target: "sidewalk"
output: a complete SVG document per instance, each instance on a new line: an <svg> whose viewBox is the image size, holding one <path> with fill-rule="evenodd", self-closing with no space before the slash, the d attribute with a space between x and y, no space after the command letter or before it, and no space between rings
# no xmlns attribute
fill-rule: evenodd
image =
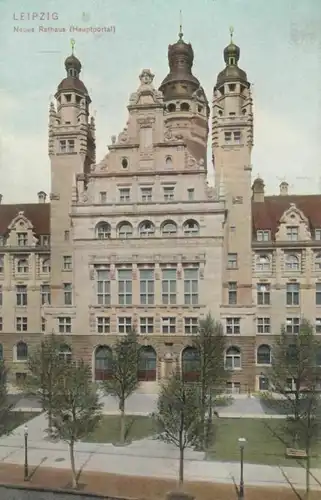
<svg viewBox="0 0 321 500"><path fill-rule="evenodd" d="M130 476L140 476L153 478L176 479L178 475L178 452L177 448L152 439L143 439L125 447L116 447L111 444L89 443L76 443L76 467L84 471L105 472ZM43 414L36 417L28 422L28 460L30 465L35 467L40 466L61 469L70 469L69 453L67 444L63 442L54 443L45 439L46 435L47 421ZM233 480L239 483L239 463L204 461L204 453L187 450L185 456L185 480L213 482L232 484ZM247 485L266 486L288 486L289 480L296 488L304 489L305 479L305 472L304 468L288 467L280 468L246 463L244 467L244 479ZM24 465L24 425L15 430L12 435L0 437L0 459L2 463L9 464ZM311 478L311 488L321 490L321 469L315 469L311 471L317 480Z"/></svg>

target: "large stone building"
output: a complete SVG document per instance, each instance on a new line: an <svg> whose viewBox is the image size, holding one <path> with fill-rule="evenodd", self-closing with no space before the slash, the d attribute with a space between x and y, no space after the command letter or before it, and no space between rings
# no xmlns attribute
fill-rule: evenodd
<svg viewBox="0 0 321 500"><path fill-rule="evenodd" d="M46 334L53 332L69 337L71 349L62 345L62 355L82 357L92 365L94 379L101 380L106 374L112 345L116 337L135 327L142 345L139 376L146 390L154 390L158 381L166 376L173 367L182 364L192 373L194 353L190 345L190 335L197 331L198 320L209 312L223 323L227 337L226 366L233 370L228 389L237 392L265 388L264 367L270 363L274 335L278 335L282 322L291 334L296 332L302 313L315 322L317 333L321 332L321 220L318 214L321 196L290 196L284 182L279 196L264 196L264 180L256 179L251 187L251 152L253 144L253 117L251 92L246 73L239 66L240 49L232 42L224 50L225 68L219 73L214 89L212 116L212 153L215 175L215 188L207 183L207 151L210 111L203 88L192 72L194 54L191 45L184 42L180 32L179 40L168 48L169 72L157 90L153 84L154 76L148 68L141 71L137 90L129 96L127 127L117 136L112 136L106 156L97 164L95 156L95 124L89 113L91 99L80 77L82 63L72 54L65 61L67 75L58 86L49 114L49 154L51 162L51 191L49 204L43 191L38 194L39 204L0 205L1 355L8 361L12 376L18 380L25 376L28 351Z"/></svg>

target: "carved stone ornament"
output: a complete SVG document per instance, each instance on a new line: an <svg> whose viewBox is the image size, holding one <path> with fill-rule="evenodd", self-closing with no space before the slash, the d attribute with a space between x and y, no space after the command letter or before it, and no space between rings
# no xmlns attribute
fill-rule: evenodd
<svg viewBox="0 0 321 500"><path fill-rule="evenodd" d="M165 141L168 141L173 140L173 136L171 128L168 128L164 135Z"/></svg>
<svg viewBox="0 0 321 500"><path fill-rule="evenodd" d="M119 134L118 138L118 142L124 143L128 142L129 138L127 129L126 126L120 134Z"/></svg>
<svg viewBox="0 0 321 500"><path fill-rule="evenodd" d="M151 85L153 81L155 75L151 73L150 69L143 69L139 77L140 80L142 85Z"/></svg>
<svg viewBox="0 0 321 500"><path fill-rule="evenodd" d="M152 126L152 125L155 121L155 117L151 116L144 116L137 119L137 123L143 128Z"/></svg>

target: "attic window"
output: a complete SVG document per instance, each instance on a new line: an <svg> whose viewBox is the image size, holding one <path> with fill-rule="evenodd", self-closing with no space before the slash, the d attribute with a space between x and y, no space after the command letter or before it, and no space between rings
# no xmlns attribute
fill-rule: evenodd
<svg viewBox="0 0 321 500"><path fill-rule="evenodd" d="M218 113L219 116L222 116L223 115L223 111L221 110L219 110Z"/></svg>
<svg viewBox="0 0 321 500"><path fill-rule="evenodd" d="M291 241L298 241L299 232L297 226L287 226L286 231L287 239Z"/></svg>
<svg viewBox="0 0 321 500"><path fill-rule="evenodd" d="M199 105L198 107L198 111L200 114L203 110L203 107Z"/></svg>
<svg viewBox="0 0 321 500"><path fill-rule="evenodd" d="M80 104L81 100L81 97L77 95L76 96L76 103L79 104Z"/></svg>
<svg viewBox="0 0 321 500"><path fill-rule="evenodd" d="M72 98L71 94L65 94L66 103L67 102L71 102L71 96Z"/></svg>
<svg viewBox="0 0 321 500"><path fill-rule="evenodd" d="M168 112L175 112L176 110L176 105L172 103L170 104L169 104L167 108Z"/></svg>
<svg viewBox="0 0 321 500"><path fill-rule="evenodd" d="M258 230L256 233L256 237L257 241L261 241L261 242L265 241L269 241L270 239L270 231L268 230Z"/></svg>
<svg viewBox="0 0 321 500"><path fill-rule="evenodd" d="M236 88L236 84L229 84L228 88L229 86L229 91L234 92Z"/></svg>
<svg viewBox="0 0 321 500"><path fill-rule="evenodd" d="M320 229L315 229L315 240L316 240L320 241L321 239L321 229L319 228Z"/></svg>
<svg viewBox="0 0 321 500"><path fill-rule="evenodd" d="M182 111L186 112L190 111L190 107L189 104L184 102L184 103L181 104L180 109Z"/></svg>

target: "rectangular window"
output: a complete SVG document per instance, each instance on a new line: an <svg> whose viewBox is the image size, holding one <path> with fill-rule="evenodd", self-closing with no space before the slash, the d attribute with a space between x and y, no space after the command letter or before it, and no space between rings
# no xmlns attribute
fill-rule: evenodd
<svg viewBox="0 0 321 500"><path fill-rule="evenodd" d="M59 317L58 320L58 329L59 333L71 333L71 328L72 324L71 317Z"/></svg>
<svg viewBox="0 0 321 500"><path fill-rule="evenodd" d="M130 202L130 188L120 188L119 191L119 202L122 203L126 203Z"/></svg>
<svg viewBox="0 0 321 500"><path fill-rule="evenodd" d="M300 318L298 317L287 317L286 320L286 333L291 334L297 334L299 333L300 325Z"/></svg>
<svg viewBox="0 0 321 500"><path fill-rule="evenodd" d="M162 333L165 334L175 334L176 332L176 318L174 317L163 317L162 320Z"/></svg>
<svg viewBox="0 0 321 500"><path fill-rule="evenodd" d="M321 241L321 229L315 229L315 240Z"/></svg>
<svg viewBox="0 0 321 500"><path fill-rule="evenodd" d="M299 232L297 226L287 226L286 231L287 239L291 241L298 241Z"/></svg>
<svg viewBox="0 0 321 500"><path fill-rule="evenodd" d="M43 284L41 285L40 286L41 304L41 305L45 305L46 304L50 305L51 303L51 289L49 284Z"/></svg>
<svg viewBox="0 0 321 500"><path fill-rule="evenodd" d="M232 133L230 132L224 132L224 138L225 142L230 142L232 138Z"/></svg>
<svg viewBox="0 0 321 500"><path fill-rule="evenodd" d="M72 270L72 256L63 256L63 270Z"/></svg>
<svg viewBox="0 0 321 500"><path fill-rule="evenodd" d="M321 305L321 283L316 283L316 290L315 295L316 305Z"/></svg>
<svg viewBox="0 0 321 500"><path fill-rule="evenodd" d="M68 153L74 153L75 151L75 141L72 139L70 139L67 141Z"/></svg>
<svg viewBox="0 0 321 500"><path fill-rule="evenodd" d="M226 385L226 389L228 394L240 394L241 390L241 386L240 382L227 382Z"/></svg>
<svg viewBox="0 0 321 500"><path fill-rule="evenodd" d="M28 329L28 322L27 317L17 317L16 320L16 328L17 332L26 332Z"/></svg>
<svg viewBox="0 0 321 500"><path fill-rule="evenodd" d="M164 201L170 201L174 200L174 187L172 186L165 186L163 187Z"/></svg>
<svg viewBox="0 0 321 500"><path fill-rule="evenodd" d="M166 305L167 304L175 305L176 303L177 284L176 277L176 268L171 269L167 268L162 270L162 304Z"/></svg>
<svg viewBox="0 0 321 500"><path fill-rule="evenodd" d="M228 256L228 263L227 268L230 269L236 269L238 264L237 259L237 253L229 253Z"/></svg>
<svg viewBox="0 0 321 500"><path fill-rule="evenodd" d="M257 304L259 305L263 305L265 306L270 305L270 284L268 283L258 283L257 286Z"/></svg>
<svg viewBox="0 0 321 500"><path fill-rule="evenodd" d="M3 306L3 288L1 284L0 287L0 307Z"/></svg>
<svg viewBox="0 0 321 500"><path fill-rule="evenodd" d="M316 318L315 323L315 330L317 334L320 334L321 332L321 318Z"/></svg>
<svg viewBox="0 0 321 500"><path fill-rule="evenodd" d="M241 132L239 131L235 131L233 132L234 142L236 143L240 143L241 141Z"/></svg>
<svg viewBox="0 0 321 500"><path fill-rule="evenodd" d="M192 317L187 317L185 318L184 319L184 330L185 334L197 334L198 332L199 325L198 318Z"/></svg>
<svg viewBox="0 0 321 500"><path fill-rule="evenodd" d="M50 246L50 236L48 235L41 235L40 238L40 245L46 247Z"/></svg>
<svg viewBox="0 0 321 500"><path fill-rule="evenodd" d="M226 334L230 335L233 334L240 334L240 318L234 317L236 318L227 318L226 321Z"/></svg>
<svg viewBox="0 0 321 500"><path fill-rule="evenodd" d="M22 306L27 306L28 301L27 300L27 286L25 285L17 285L16 288L16 305L21 307Z"/></svg>
<svg viewBox="0 0 321 500"><path fill-rule="evenodd" d="M140 333L143 334L150 334L154 333L154 319L151 317L141 317L140 320Z"/></svg>
<svg viewBox="0 0 321 500"><path fill-rule="evenodd" d="M198 268L184 268L184 305L198 305L198 284L199 272Z"/></svg>
<svg viewBox="0 0 321 500"><path fill-rule="evenodd" d="M0 273L2 274L4 271L4 259L3 255L0 255Z"/></svg>
<svg viewBox="0 0 321 500"><path fill-rule="evenodd" d="M66 140L60 140L59 143L59 152L62 153L66 153L67 149L67 147Z"/></svg>
<svg viewBox="0 0 321 500"><path fill-rule="evenodd" d="M118 269L118 299L119 305L132 305L132 269Z"/></svg>
<svg viewBox="0 0 321 500"><path fill-rule="evenodd" d="M118 320L118 333L123 334L130 333L130 332L132 329L132 318L130 317L119 317Z"/></svg>
<svg viewBox="0 0 321 500"><path fill-rule="evenodd" d="M28 240L28 236L26 232L18 232L17 235L17 242L19 247L22 247L27 246Z"/></svg>
<svg viewBox="0 0 321 500"><path fill-rule="evenodd" d="M152 188L150 187L145 187L141 188L141 201L144 202L151 202L152 200Z"/></svg>
<svg viewBox="0 0 321 500"><path fill-rule="evenodd" d="M46 329L46 320L43 316L41 319L41 329L42 333L45 333Z"/></svg>
<svg viewBox="0 0 321 500"><path fill-rule="evenodd" d="M298 283L287 283L286 286L286 305L295 306L299 305L300 301L300 284Z"/></svg>
<svg viewBox="0 0 321 500"><path fill-rule="evenodd" d="M237 282L229 282L228 285L228 304L231 305L236 305L237 303Z"/></svg>
<svg viewBox="0 0 321 500"><path fill-rule="evenodd" d="M108 317L97 317L97 332L100 333L110 333L110 318Z"/></svg>
<svg viewBox="0 0 321 500"><path fill-rule="evenodd" d="M101 204L105 204L107 201L107 192L103 191L101 192L100 193L100 202Z"/></svg>
<svg viewBox="0 0 321 500"><path fill-rule="evenodd" d="M257 320L257 333L260 334L270 334L271 332L271 330L270 317L258 317Z"/></svg>
<svg viewBox="0 0 321 500"><path fill-rule="evenodd" d="M190 188L187 190L188 196L188 201L194 201L194 188Z"/></svg>
<svg viewBox="0 0 321 500"><path fill-rule="evenodd" d="M64 231L64 239L65 241L69 241L70 237L70 233L68 229L67 231Z"/></svg>
<svg viewBox="0 0 321 500"><path fill-rule="evenodd" d="M63 284L64 296L64 305L72 305L72 284L70 283L65 283Z"/></svg>
<svg viewBox="0 0 321 500"><path fill-rule="evenodd" d="M140 269L140 305L154 305L154 269Z"/></svg>
<svg viewBox="0 0 321 500"><path fill-rule="evenodd" d="M109 269L97 269L96 273L97 287L97 305L110 305L111 301L111 292L110 273Z"/></svg>
<svg viewBox="0 0 321 500"><path fill-rule="evenodd" d="M269 241L270 239L270 231L268 230L258 230L256 234L257 241Z"/></svg>
<svg viewBox="0 0 321 500"><path fill-rule="evenodd" d="M4 318L0 317L0 332L3 331L3 319Z"/></svg>

